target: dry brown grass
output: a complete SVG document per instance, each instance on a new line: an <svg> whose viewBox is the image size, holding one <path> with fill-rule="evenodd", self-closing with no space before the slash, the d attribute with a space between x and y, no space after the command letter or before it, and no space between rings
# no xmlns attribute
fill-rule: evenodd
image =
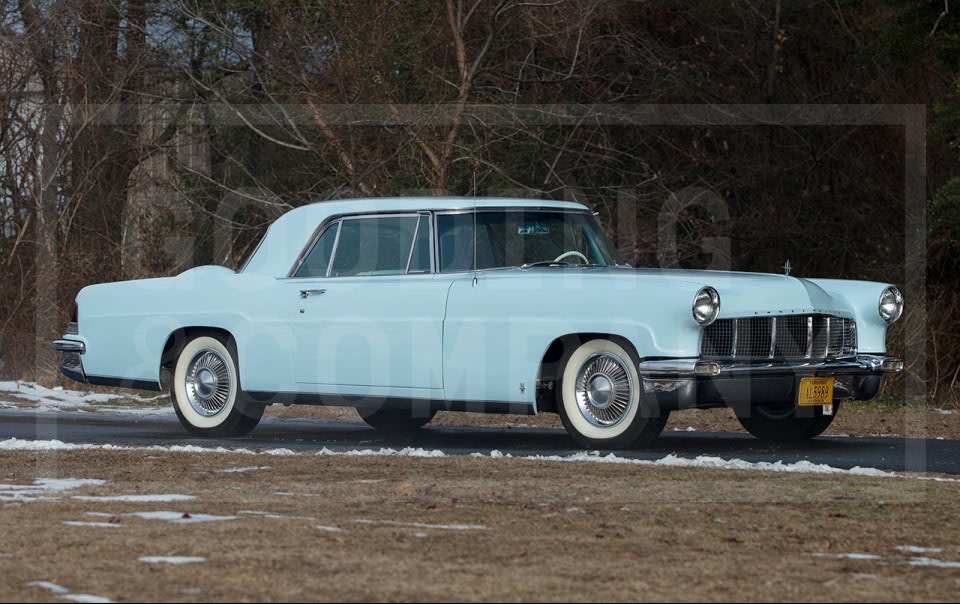
<svg viewBox="0 0 960 604"><path fill-rule="evenodd" d="M461 457L434 459L137 452L96 450L53 453L0 452L5 483L29 484L38 477L102 478L107 485L80 489L53 499L0 508L4 536L0 543L0 600L51 600L52 594L27 583L49 579L73 591L123 600L558 600L916 600L956 598L960 569L911 566L900 545L939 547L943 552L926 555L947 561L960 560L959 483L897 478L807 475ZM82 502L68 495L103 495L181 492L199 497L187 503ZM238 516L236 520L180 525L123 515L147 509ZM206 562L176 566L144 564L137 558L149 555L203 556ZM68 527L63 521L99 520L86 512L113 513L122 528ZM479 531L354 522L360 519L401 523L484 525ZM272 466L268 469L225 475L214 470L240 466ZM861 561L831 556L865 552L882 558ZM267 518L238 513L245 509L291 517ZM323 531L318 525L342 528L342 532Z"/></svg>

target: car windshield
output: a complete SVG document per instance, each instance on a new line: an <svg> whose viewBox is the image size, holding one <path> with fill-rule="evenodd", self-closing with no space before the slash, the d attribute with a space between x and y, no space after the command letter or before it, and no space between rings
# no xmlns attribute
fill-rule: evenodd
<svg viewBox="0 0 960 604"><path fill-rule="evenodd" d="M437 216L440 270L450 272L509 267L550 266L609 266L618 264L617 258L600 225L594 216L586 212L573 212L530 210L504 210L441 214Z"/></svg>

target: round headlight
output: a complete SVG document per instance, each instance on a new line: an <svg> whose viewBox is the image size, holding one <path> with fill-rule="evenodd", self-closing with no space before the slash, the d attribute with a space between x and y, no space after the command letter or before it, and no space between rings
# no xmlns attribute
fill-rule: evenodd
<svg viewBox="0 0 960 604"><path fill-rule="evenodd" d="M879 301L879 313L881 317L886 323L890 324L898 320L902 314L903 308L903 297L900 291L893 285L883 291Z"/></svg>
<svg viewBox="0 0 960 604"><path fill-rule="evenodd" d="M711 287L704 287L696 294L693 304L692 310L695 320L702 325L706 326L712 323L718 316L720 309L720 297L716 290Z"/></svg>

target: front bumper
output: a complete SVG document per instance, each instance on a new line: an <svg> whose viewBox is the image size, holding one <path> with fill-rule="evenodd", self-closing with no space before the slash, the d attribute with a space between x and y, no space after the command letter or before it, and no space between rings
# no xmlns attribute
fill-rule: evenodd
<svg viewBox="0 0 960 604"><path fill-rule="evenodd" d="M643 361L638 366L643 380L645 395L655 398L664 409L707 408L725 406L737 408L771 404L784 405L796 400L798 383L802 377L835 377L835 399L868 400L877 395L884 375L894 374L903 370L903 362L900 358L881 355L860 355L852 358L819 361L777 362L755 363L693 359L668 359Z"/></svg>

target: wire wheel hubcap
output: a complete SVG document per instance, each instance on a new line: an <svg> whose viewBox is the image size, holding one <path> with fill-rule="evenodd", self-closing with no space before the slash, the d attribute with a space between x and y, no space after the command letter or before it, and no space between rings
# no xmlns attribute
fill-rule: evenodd
<svg viewBox="0 0 960 604"><path fill-rule="evenodd" d="M232 386L227 360L217 350L205 349L197 353L190 362L187 369L185 381L187 399L192 408L201 415L208 417L216 415L224 409L231 394Z"/></svg>
<svg viewBox="0 0 960 604"><path fill-rule="evenodd" d="M576 385L576 397L579 411L586 420L595 426L604 427L614 426L624 418L632 402L633 382L624 362L618 357L609 353L601 353L589 357L578 371Z"/></svg>

